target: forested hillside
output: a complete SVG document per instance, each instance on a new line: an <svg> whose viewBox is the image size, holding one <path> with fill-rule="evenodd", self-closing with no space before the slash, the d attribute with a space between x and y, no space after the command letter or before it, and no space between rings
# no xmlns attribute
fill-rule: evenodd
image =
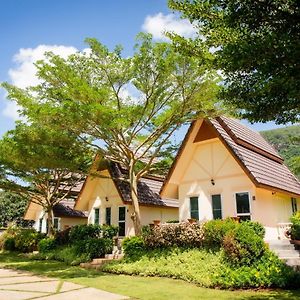
<svg viewBox="0 0 300 300"><path fill-rule="evenodd" d="M300 178L300 125L293 125L295 126L290 126L282 128L260 132L263 137L267 139L268 142L272 144L279 153L285 160L285 162L290 168L294 173L296 175Z"/></svg>

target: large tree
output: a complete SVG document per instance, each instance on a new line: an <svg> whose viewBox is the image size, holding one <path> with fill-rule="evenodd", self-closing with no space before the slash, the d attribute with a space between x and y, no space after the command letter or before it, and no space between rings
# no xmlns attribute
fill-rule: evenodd
<svg viewBox="0 0 300 300"><path fill-rule="evenodd" d="M7 193L11 192L17 195L41 206L48 216L48 234L52 235L54 231L53 220L53 207L61 201L72 196L72 189L80 183L85 178L91 155L88 150L79 143L76 140L70 133L60 130L54 127L43 127L18 123L15 129L6 133L0 142L0 188ZM13 197L13 201L18 200L18 197Z"/></svg>
<svg viewBox="0 0 300 300"><path fill-rule="evenodd" d="M207 71L207 66L197 58L184 56L176 52L168 43L153 43L150 35L141 35L136 46L133 56L124 58L121 54L121 48L117 47L114 51L110 51L103 45L95 39L86 39L91 51L85 54L79 53L71 55L67 60L49 53L47 60L38 63L38 75L42 83L35 88L24 90L5 84L10 99L14 100L23 107L22 111L31 121L39 124L60 123L62 128L68 129L77 136L78 140L96 147L100 156L108 160L116 161L128 170L128 174L121 179L129 183L134 211L132 217L136 235L141 233L141 221L137 190L137 184L140 178L155 169L159 163L159 157L165 152L167 143L174 132L184 123L199 117L206 117L212 115L216 112L215 96L217 88L215 83L216 75Z"/></svg>
<svg viewBox="0 0 300 300"><path fill-rule="evenodd" d="M198 27L198 37L194 40L186 40L179 37L173 36L175 42L189 54L209 58L212 66L223 71L224 78L224 88L219 96L236 109L239 115L252 121L264 121L274 120L278 123L295 122L300 120L300 34L300 2L295 0L214 0L169 0L169 4L172 9L179 11Z"/></svg>

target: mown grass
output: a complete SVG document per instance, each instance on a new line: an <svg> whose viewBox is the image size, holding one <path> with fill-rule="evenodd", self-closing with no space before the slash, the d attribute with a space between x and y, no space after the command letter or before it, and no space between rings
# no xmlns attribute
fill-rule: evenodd
<svg viewBox="0 0 300 300"><path fill-rule="evenodd" d="M86 270L79 267L69 266L64 263L55 261L33 261L23 255L19 255L15 253L0 253L0 268L12 268L31 272L35 274L58 278L80 284L105 290L110 292L117 293L131 297L135 299L154 300L170 299L174 300L178 299L182 300L193 299L224 299L263 300L270 299L295 300L300 298L300 291L273 290L255 291L227 291L204 288L179 280L155 277L144 277L109 274L92 270Z"/></svg>

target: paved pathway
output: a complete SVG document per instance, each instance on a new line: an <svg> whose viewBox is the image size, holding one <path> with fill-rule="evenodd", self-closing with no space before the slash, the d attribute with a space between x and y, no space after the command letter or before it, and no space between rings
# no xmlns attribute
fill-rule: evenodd
<svg viewBox="0 0 300 300"><path fill-rule="evenodd" d="M55 279L40 276L36 276L29 273L5 269L0 269L0 300L27 300L32 299L39 300L37 299L46 300L68 300L72 299L101 300L117 300L128 299L128 297L111 293L105 291L76 284Z"/></svg>

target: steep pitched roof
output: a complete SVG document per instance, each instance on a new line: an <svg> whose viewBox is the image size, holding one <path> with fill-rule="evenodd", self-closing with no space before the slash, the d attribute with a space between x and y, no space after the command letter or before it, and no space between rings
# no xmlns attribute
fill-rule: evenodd
<svg viewBox="0 0 300 300"><path fill-rule="evenodd" d="M162 199L159 193L163 183L164 178L155 176L149 176L141 179L138 183L138 200L141 205L155 206L172 207L179 207L179 204L177 200L169 199ZM123 201L127 203L132 203L130 192L129 184L123 180L119 180L128 174L128 172L118 164L112 161L109 165L109 169L111 176L120 195Z"/></svg>
<svg viewBox="0 0 300 300"><path fill-rule="evenodd" d="M53 211L55 217L60 217L79 218L87 218L87 217L86 213L74 209L75 203L75 201L71 200L64 200L66 201L62 201L54 206Z"/></svg>
<svg viewBox="0 0 300 300"><path fill-rule="evenodd" d="M221 117L214 119L210 119L204 120L216 134L245 172L256 186L287 193L294 195L300 195L300 182L283 163L283 160L272 146L266 142L260 134L250 129L233 119L225 117ZM193 122L184 140L182 145L161 189L161 193L169 181L179 159L183 152L194 126L195 122Z"/></svg>

